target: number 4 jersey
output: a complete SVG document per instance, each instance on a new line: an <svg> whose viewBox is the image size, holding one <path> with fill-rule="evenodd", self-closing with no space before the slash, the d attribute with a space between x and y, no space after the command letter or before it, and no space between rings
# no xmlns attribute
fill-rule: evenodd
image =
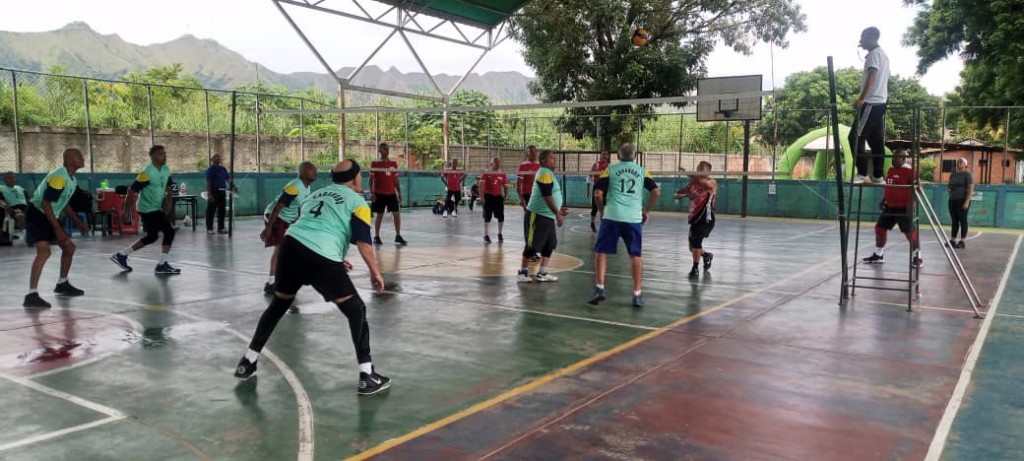
<svg viewBox="0 0 1024 461"><path fill-rule="evenodd" d="M288 228L286 234L327 259L340 262L345 258L350 244L358 242L372 243L370 230L371 210L362 196L347 186L332 184L310 194L306 200L302 202L299 219Z"/></svg>
<svg viewBox="0 0 1024 461"><path fill-rule="evenodd" d="M643 222L644 195L643 190L651 191L659 187L650 174L641 166L632 161L621 161L603 170L595 187L603 192L605 205L603 217L610 220L627 223L639 223Z"/></svg>

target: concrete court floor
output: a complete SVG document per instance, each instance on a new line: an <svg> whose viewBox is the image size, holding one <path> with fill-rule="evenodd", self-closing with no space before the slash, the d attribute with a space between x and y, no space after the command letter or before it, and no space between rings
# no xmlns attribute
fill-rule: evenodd
<svg viewBox="0 0 1024 461"><path fill-rule="evenodd" d="M597 308L586 304L593 283L590 232L583 214L574 213L560 233L559 253L553 265L561 281L551 284L516 284L513 278L522 246L522 214L510 208L504 245L482 243L479 217L465 212L456 220L443 220L420 209L405 213L407 248L385 243L377 253L394 293L377 297L365 290L376 366L394 379L394 388L382 395L358 399L354 391L356 370L344 317L308 288L299 294L299 312L285 316L267 347L257 378L239 384L230 374L268 300L261 293L268 254L258 240L258 221L241 220L234 238L181 231L172 255L184 274L170 278L154 276L155 248L133 254L134 273L122 274L105 258L131 242L130 237L81 238L71 281L88 292L82 298L58 299L49 292L56 278L56 257L45 270L40 291L55 307L42 312L19 308L33 251L23 246L0 248L0 398L8 412L0 423L0 457L7 459L333 459L355 455L399 459L922 459L983 321L974 319L935 243L926 243L921 310L905 313L905 294L862 290L845 310L837 306L839 262L835 223L722 217L707 246L716 256L712 272L690 282L683 216L657 213L645 229L647 307L630 308L627 259L620 255L610 260L607 301ZM1015 454L1014 429L989 420L1001 401L1021 401L1005 389L999 402L984 401L973 385L952 431L946 459L978 459L976 453ZM965 261L984 300L993 298L1017 249L1018 235L984 232L971 238ZM861 269L905 278L906 247L896 235L885 266ZM1017 349L1003 346L995 372L1012 375L1024 362ZM994 321L993 334L1022 320L1017 301ZM966 443L979 431L997 439L1002 430L1004 447ZM360 290L370 286L358 261L353 277ZM1009 378L994 375L980 383L1002 390ZM1006 293L1024 292L1019 276L1006 285ZM388 220L383 238L394 238Z"/></svg>

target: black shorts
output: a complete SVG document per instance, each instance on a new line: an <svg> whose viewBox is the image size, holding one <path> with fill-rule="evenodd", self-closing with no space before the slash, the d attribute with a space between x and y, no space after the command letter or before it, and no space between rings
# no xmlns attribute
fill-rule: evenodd
<svg viewBox="0 0 1024 461"><path fill-rule="evenodd" d="M53 242L57 240L56 231L43 212L34 206L28 206L26 210L26 245L31 246L38 242Z"/></svg>
<svg viewBox="0 0 1024 461"><path fill-rule="evenodd" d="M310 285L328 302L332 302L337 299L357 294L356 290L344 267L343 263L325 258L290 236L286 236L280 250L275 281L275 291L288 295L295 295L303 286Z"/></svg>
<svg viewBox="0 0 1024 461"><path fill-rule="evenodd" d="M556 223L554 219L540 215L531 211L527 211L524 220L524 235L526 238L526 245L522 256L529 258L539 253L543 257L550 257L553 253L557 245L557 240Z"/></svg>
<svg viewBox="0 0 1024 461"><path fill-rule="evenodd" d="M902 233L907 233L915 230L909 214L907 208L894 208L884 207L876 226L887 230L891 230L898 225Z"/></svg>
<svg viewBox="0 0 1024 461"><path fill-rule="evenodd" d="M143 226L143 229L146 234L169 233L174 231L170 221L167 216L163 211L151 211L153 212L140 213L140 220Z"/></svg>
<svg viewBox="0 0 1024 461"><path fill-rule="evenodd" d="M708 237L714 228L715 224L714 220L710 221L699 221L690 225L688 240L689 240L689 245L691 249L701 249L703 248L702 244L704 239Z"/></svg>
<svg viewBox="0 0 1024 461"><path fill-rule="evenodd" d="M25 204L21 204L17 205L11 205L11 208L16 212L25 213L27 209L27 205Z"/></svg>
<svg viewBox="0 0 1024 461"><path fill-rule="evenodd" d="M380 194L379 193L375 194L376 198L371 206L371 210L375 213L392 212L398 212L400 208L397 194Z"/></svg>
<svg viewBox="0 0 1024 461"><path fill-rule="evenodd" d="M483 209L483 218L485 222L490 222L493 216L499 222L504 222L504 200L502 196L489 195L485 194L484 196Z"/></svg>

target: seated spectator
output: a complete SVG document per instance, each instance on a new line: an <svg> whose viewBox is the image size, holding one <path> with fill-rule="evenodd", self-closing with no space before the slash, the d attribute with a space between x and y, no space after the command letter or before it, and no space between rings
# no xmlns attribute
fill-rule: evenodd
<svg viewBox="0 0 1024 461"><path fill-rule="evenodd" d="M16 228L20 230L25 229L25 213L27 206L28 197L25 189L16 184L16 175L12 172L5 172L3 179L3 184L0 184L0 207L3 207L5 214L15 220Z"/></svg>

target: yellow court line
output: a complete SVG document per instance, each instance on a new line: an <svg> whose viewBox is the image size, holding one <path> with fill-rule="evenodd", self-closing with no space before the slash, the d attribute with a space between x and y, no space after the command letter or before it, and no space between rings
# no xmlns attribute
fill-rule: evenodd
<svg viewBox="0 0 1024 461"><path fill-rule="evenodd" d="M644 334L622 344L540 377L532 381L421 427L396 438L389 440L346 459L354 461L364 460L421 436L437 430L472 415L497 405L505 401L523 394L540 386L654 338L674 328L769 290L774 287L818 270L823 265L834 263L838 257L815 265L807 269L758 290L746 293L734 299L727 301Z"/></svg>

